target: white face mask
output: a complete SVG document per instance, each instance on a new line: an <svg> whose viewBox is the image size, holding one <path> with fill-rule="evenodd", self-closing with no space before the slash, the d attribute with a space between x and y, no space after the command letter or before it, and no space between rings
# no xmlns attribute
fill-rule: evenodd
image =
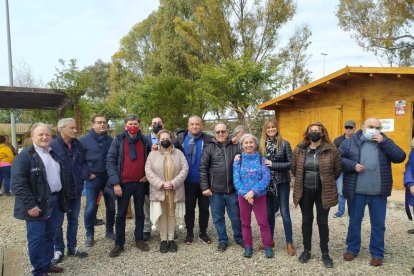
<svg viewBox="0 0 414 276"><path fill-rule="evenodd" d="M366 128L364 134L365 138L369 140L372 140L375 134L380 132L378 131L380 130L378 130L374 128Z"/></svg>

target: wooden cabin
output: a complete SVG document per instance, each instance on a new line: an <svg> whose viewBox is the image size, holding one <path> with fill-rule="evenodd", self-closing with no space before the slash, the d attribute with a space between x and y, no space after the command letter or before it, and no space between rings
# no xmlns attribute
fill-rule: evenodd
<svg viewBox="0 0 414 276"><path fill-rule="evenodd" d="M358 130L364 120L370 117L376 117L382 121L383 132L405 151L409 155L411 148L410 143L413 138L414 126L414 113L413 109L414 101L414 68L380 67L346 67L342 69L285 94L268 101L258 106L258 109L275 110L275 115L278 122L281 135L294 146L300 141L307 126L312 122L319 121L325 125L332 140L343 133L343 125L346 120L355 120ZM407 159L404 163L393 165L394 189L403 189L403 174Z"/></svg>

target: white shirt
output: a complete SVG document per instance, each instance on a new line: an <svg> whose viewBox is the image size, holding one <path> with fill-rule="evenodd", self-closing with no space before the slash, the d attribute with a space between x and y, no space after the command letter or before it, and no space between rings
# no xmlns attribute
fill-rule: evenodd
<svg viewBox="0 0 414 276"><path fill-rule="evenodd" d="M62 188L62 186L60 176L60 167L59 163L55 161L49 152L51 149L50 147L47 151L40 147L34 144L34 148L41 158L42 161L45 167L46 171L47 180L51 191L52 193L57 192L59 192Z"/></svg>

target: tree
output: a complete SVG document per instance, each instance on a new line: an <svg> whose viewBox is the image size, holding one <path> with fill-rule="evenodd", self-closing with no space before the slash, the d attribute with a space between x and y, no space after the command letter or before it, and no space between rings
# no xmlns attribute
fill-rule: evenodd
<svg viewBox="0 0 414 276"><path fill-rule="evenodd" d="M279 62L281 63L280 67L283 68L279 71L283 72L285 84L280 86L286 90L294 90L299 87L308 83L309 83L310 79L311 71L306 68L306 64L309 58L306 54L307 49L311 43L309 40L311 35L311 32L307 25L296 29L294 35L290 39L288 45L284 47L279 55Z"/></svg>
<svg viewBox="0 0 414 276"><path fill-rule="evenodd" d="M353 32L353 36L359 45L366 50L372 52L376 55L386 59L390 66L396 65L399 66L409 66L414 64L413 50L414 46L414 36L412 27L414 22L414 0L341 0L336 13L339 20L339 25L343 30Z"/></svg>
<svg viewBox="0 0 414 276"><path fill-rule="evenodd" d="M59 59L59 63L61 68L56 68L57 73L56 73L54 78L48 85L53 89L60 89L64 91L71 101L73 108L73 115L75 119L77 125L80 132L82 131L81 113L80 106L81 97L88 91L88 87L91 87L91 81L90 74L82 73L77 66L76 59L71 59L67 65L63 59Z"/></svg>
<svg viewBox="0 0 414 276"><path fill-rule="evenodd" d="M219 65L205 65L200 67L199 78L196 82L197 89L199 93L203 93L205 100L210 101L216 106L223 110L229 109L236 114L239 122L244 124L251 130L251 122L249 114L252 110L252 107L270 98L270 91L266 90L266 86L270 81L272 71L264 71L264 64L255 62L248 58L243 59L229 59L224 61Z"/></svg>

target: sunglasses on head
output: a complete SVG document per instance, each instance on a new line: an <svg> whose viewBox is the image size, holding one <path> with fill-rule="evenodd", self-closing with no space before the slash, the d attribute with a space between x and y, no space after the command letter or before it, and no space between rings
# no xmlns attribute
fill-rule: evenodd
<svg viewBox="0 0 414 276"><path fill-rule="evenodd" d="M355 127L351 126L345 126L345 129L353 129Z"/></svg>

